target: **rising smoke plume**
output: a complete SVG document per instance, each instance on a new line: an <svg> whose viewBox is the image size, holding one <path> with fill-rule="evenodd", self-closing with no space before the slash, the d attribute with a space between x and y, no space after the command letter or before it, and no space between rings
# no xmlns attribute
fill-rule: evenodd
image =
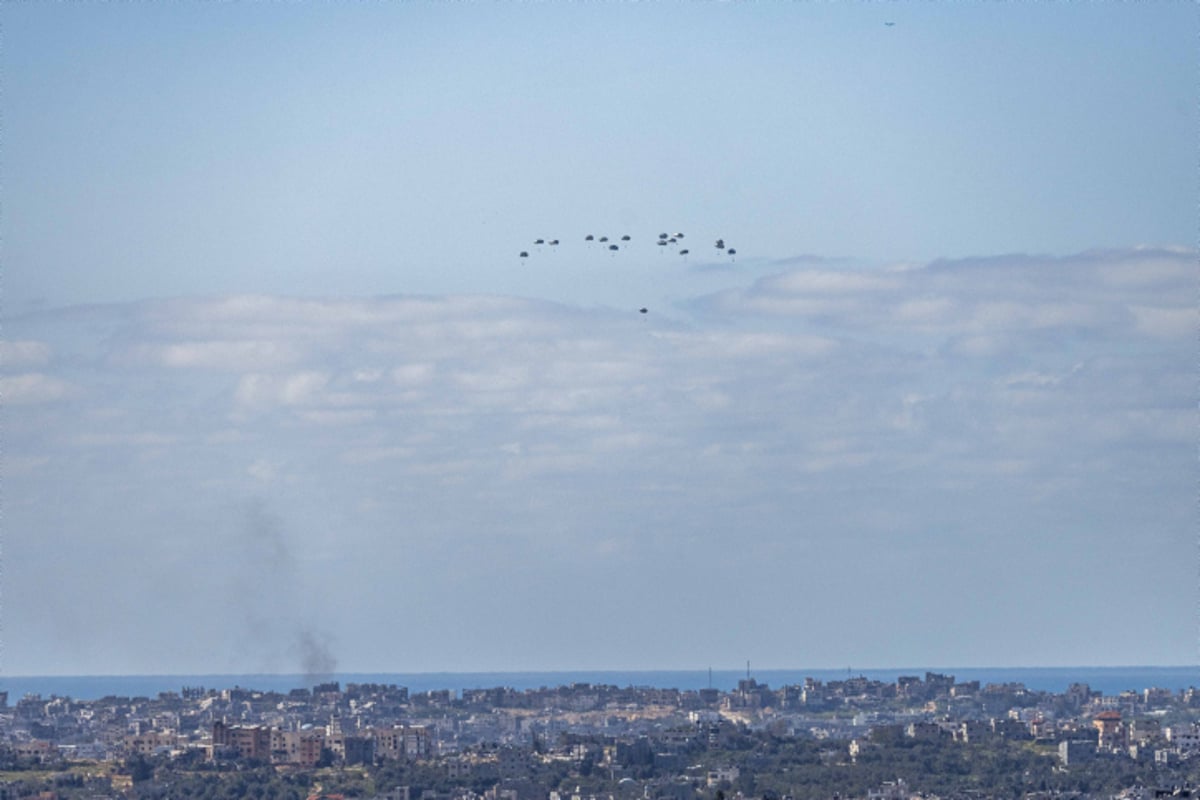
<svg viewBox="0 0 1200 800"><path fill-rule="evenodd" d="M271 512L262 498L253 498L242 505L239 511L239 558L231 576L231 598L242 626L237 632L238 652L234 654L235 671L276 672L297 672L305 676L306 685L327 681L335 674L337 663L328 634L320 630L311 620L304 599L313 596L303 585L292 546L281 517Z"/></svg>

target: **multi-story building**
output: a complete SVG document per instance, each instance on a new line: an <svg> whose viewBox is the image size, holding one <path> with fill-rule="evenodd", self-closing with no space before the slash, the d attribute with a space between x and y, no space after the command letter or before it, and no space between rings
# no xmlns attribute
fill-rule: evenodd
<svg viewBox="0 0 1200 800"><path fill-rule="evenodd" d="M1182 753L1191 753L1200 750L1200 731L1195 724L1190 725L1172 725L1165 730L1167 740L1173 748Z"/></svg>
<svg viewBox="0 0 1200 800"><path fill-rule="evenodd" d="M259 725L228 725L221 720L213 724L212 741L215 756L218 749L225 748L236 753L237 757L245 759L271 760L271 728Z"/></svg>
<svg viewBox="0 0 1200 800"><path fill-rule="evenodd" d="M320 761L325 744L325 736L323 731L317 728L308 728L292 731L272 730L272 760L276 763L281 763L312 767Z"/></svg>
<svg viewBox="0 0 1200 800"><path fill-rule="evenodd" d="M1096 715L1092 721L1099 734L1098 743L1098 750L1111 751L1124 748L1127 744L1125 728L1122 724L1122 716L1120 711L1104 711Z"/></svg>
<svg viewBox="0 0 1200 800"><path fill-rule="evenodd" d="M397 725L390 728L376 729L372 732L376 757L385 758L415 760L430 757L433 751L432 734L429 728L422 726Z"/></svg>

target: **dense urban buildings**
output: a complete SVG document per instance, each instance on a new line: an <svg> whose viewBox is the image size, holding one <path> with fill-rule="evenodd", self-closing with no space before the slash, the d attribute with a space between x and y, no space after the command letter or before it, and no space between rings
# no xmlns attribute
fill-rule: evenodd
<svg viewBox="0 0 1200 800"><path fill-rule="evenodd" d="M284 693L238 688L187 687L153 697L108 697L90 701L28 695L13 704L0 692L4 768L0 798L150 798L251 796L257 798L380 797L389 800L702 800L834 798L901 800L918 797L1138 798L1191 796L1200 773L1200 691L1147 688L1108 696L1076 683L1062 693L1037 692L1020 685L959 682L951 675L927 673L884 682L857 676L774 688L747 677L729 692L581 684L526 690L499 688L412 693L396 685L325 683Z"/></svg>

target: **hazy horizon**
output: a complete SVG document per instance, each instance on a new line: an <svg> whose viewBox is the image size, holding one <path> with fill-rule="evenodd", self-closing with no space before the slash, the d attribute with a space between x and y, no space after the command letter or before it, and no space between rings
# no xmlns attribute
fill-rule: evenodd
<svg viewBox="0 0 1200 800"><path fill-rule="evenodd" d="M1200 668L1200 664L1082 664L989 666L985 665L908 665L893 666L819 666L781 667L777 666L753 667L749 676L810 671L816 673L849 672L853 674L867 673L920 672L928 671L954 674L954 670L977 671L1042 671L1055 672L1075 670L1176 670ZM672 669L603 667L596 668L563 669L545 668L518 670L433 670L416 672L380 669L376 670L338 670L327 677L377 676L576 675L619 675L684 674L705 675L711 670L707 667L689 667ZM213 677L312 677L303 672L215 672L169 672L165 673L49 673L0 675L0 679L49 678L100 678ZM744 667L712 667L713 676L747 675Z"/></svg>

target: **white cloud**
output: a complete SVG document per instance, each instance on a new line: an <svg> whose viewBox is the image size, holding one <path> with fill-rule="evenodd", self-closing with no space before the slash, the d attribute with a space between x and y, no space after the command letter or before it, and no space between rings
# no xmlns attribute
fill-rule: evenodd
<svg viewBox="0 0 1200 800"><path fill-rule="evenodd" d="M239 381L233 398L239 411L262 411L278 406L310 405L316 403L329 382L329 374L314 370L280 374L256 374L244 375Z"/></svg>
<svg viewBox="0 0 1200 800"><path fill-rule="evenodd" d="M51 463L48 456L20 456L6 455L3 460L3 474L9 477L23 475L35 474Z"/></svg>
<svg viewBox="0 0 1200 800"><path fill-rule="evenodd" d="M279 473L280 464L266 459L258 459L251 463L246 469L246 473L255 480L268 483L276 479Z"/></svg>
<svg viewBox="0 0 1200 800"><path fill-rule="evenodd" d="M829 337L759 332L712 331L699 333L694 332L660 334L659 337L684 351L697 356L735 359L743 358L787 356L808 357L824 356L833 352L838 346L837 340Z"/></svg>
<svg viewBox="0 0 1200 800"><path fill-rule="evenodd" d="M1196 275L1197 252L1182 248L1161 248L1139 247L1124 251L1110 251L1082 254L1075 259L1084 263L1093 261L1099 264L1098 271L1104 282L1120 290L1126 291L1139 288L1173 288L1194 283Z"/></svg>
<svg viewBox="0 0 1200 800"><path fill-rule="evenodd" d="M772 293L776 292L795 295L812 294L822 295L847 294L855 295L896 290L900 284L895 275L890 273L869 273L858 271L834 271L816 268L798 270L762 280L760 286L764 292Z"/></svg>
<svg viewBox="0 0 1200 800"><path fill-rule="evenodd" d="M174 368L202 368L240 372L276 368L295 363L300 354L288 344L270 341L219 341L195 341L147 346L139 349L136 354L138 358Z"/></svg>
<svg viewBox="0 0 1200 800"><path fill-rule="evenodd" d="M357 425L368 422L376 417L376 412L369 409L347 410L327 410L313 410L301 411L296 415L301 419L312 424L330 426L340 426Z"/></svg>
<svg viewBox="0 0 1200 800"><path fill-rule="evenodd" d="M435 371L434 365L427 363L409 363L397 367L391 370L390 375L394 383L400 386L416 386L427 385L433 378Z"/></svg>
<svg viewBox="0 0 1200 800"><path fill-rule="evenodd" d="M71 441L78 446L96 448L121 447L149 447L158 448L170 446L179 442L181 438L175 435L148 431L140 432L105 432L85 433L74 437Z"/></svg>
<svg viewBox="0 0 1200 800"><path fill-rule="evenodd" d="M865 273L860 270L832 271L825 267L808 267L759 280L747 290L727 291L711 296L706 304L726 313L815 318L829 330L893 332L903 336L935 331L946 340L970 336L980 340L972 349L990 353L1004 334L1037 330L1075 329L1110 336L1133 331L1171 337L1194 323L1195 251L1144 248L1126 251L1101 251L1062 258L1012 256L939 262L882 273ZM985 338L993 344L979 348Z"/></svg>
<svg viewBox="0 0 1200 800"><path fill-rule="evenodd" d="M1182 308L1132 306L1131 310L1135 317L1138 332L1152 336L1170 339L1179 339L1200 332L1200 308L1194 306Z"/></svg>
<svg viewBox="0 0 1200 800"><path fill-rule="evenodd" d="M909 323L923 326L944 324L948 320L958 315L958 309L954 301L946 297L916 297L918 298L904 300L897 305L893 312L896 320L902 323Z"/></svg>
<svg viewBox="0 0 1200 800"><path fill-rule="evenodd" d="M16 375L0 377L0 402L9 405L30 405L50 403L60 400L72 394L75 389L70 382L44 373L26 373Z"/></svg>
<svg viewBox="0 0 1200 800"><path fill-rule="evenodd" d="M454 383L469 394L480 396L486 393L513 392L527 386L530 379L530 368L520 364L508 364L457 371L451 376Z"/></svg>
<svg viewBox="0 0 1200 800"><path fill-rule="evenodd" d="M50 359L51 349L49 345L43 342L35 341L12 341L0 340L0 369L8 370L14 367L26 367L43 365Z"/></svg>
<svg viewBox="0 0 1200 800"><path fill-rule="evenodd" d="M340 454L340 458L344 463L357 465L372 464L386 461L411 459L420 452L414 447L406 446L385 446L383 447L359 447L346 450Z"/></svg>

